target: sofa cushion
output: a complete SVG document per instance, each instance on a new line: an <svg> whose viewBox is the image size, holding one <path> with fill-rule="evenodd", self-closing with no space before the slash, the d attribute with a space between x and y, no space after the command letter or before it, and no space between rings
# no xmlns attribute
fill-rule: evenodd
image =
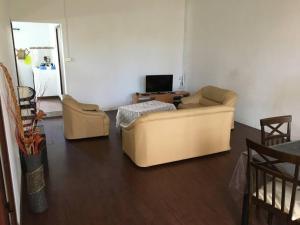
<svg viewBox="0 0 300 225"><path fill-rule="evenodd" d="M220 105L220 103L210 100L206 98L202 98L204 97L200 98L199 103L200 105L205 106L215 106Z"/></svg>
<svg viewBox="0 0 300 225"><path fill-rule="evenodd" d="M202 88L202 92L201 92L203 97L212 101L216 102L220 104L222 104L224 100L226 95L228 92L228 90L227 90L212 86L205 86L207 87Z"/></svg>
<svg viewBox="0 0 300 225"><path fill-rule="evenodd" d="M201 107L201 105L197 103L196 104L192 103L188 103L190 104L181 104L177 107L180 109L185 109L196 108Z"/></svg>

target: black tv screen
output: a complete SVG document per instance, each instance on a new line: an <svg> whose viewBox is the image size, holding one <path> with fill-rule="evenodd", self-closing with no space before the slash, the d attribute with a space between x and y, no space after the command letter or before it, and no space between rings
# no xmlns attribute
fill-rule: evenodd
<svg viewBox="0 0 300 225"><path fill-rule="evenodd" d="M146 78L146 92L169 92L173 90L173 75L147 75Z"/></svg>

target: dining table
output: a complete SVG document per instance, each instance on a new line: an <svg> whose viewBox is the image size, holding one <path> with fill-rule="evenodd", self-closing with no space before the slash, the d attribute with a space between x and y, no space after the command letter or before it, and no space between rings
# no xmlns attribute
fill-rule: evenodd
<svg viewBox="0 0 300 225"><path fill-rule="evenodd" d="M247 162L248 152L242 152L237 162L230 181L229 184L229 189L235 201L238 202L242 201L242 220L241 225L247 225L248 211L248 202L247 179ZM269 148L292 155L296 156L300 156L300 140L296 140L298 141L293 141L275 145L272 146L268 146ZM289 163L281 163L276 166L280 171L292 176L294 172L294 166ZM253 154L253 158L256 160L261 160L261 157L257 154Z"/></svg>

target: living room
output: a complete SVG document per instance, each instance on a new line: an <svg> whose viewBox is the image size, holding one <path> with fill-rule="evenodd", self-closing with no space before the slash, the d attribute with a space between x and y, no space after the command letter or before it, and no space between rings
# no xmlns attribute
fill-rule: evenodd
<svg viewBox="0 0 300 225"><path fill-rule="evenodd" d="M215 224L241 224L243 211L241 201L237 203L231 195L228 187L241 153L247 150L246 137L260 143L260 119L288 115L293 115L291 140L300 140L299 103L299 60L300 45L299 41L300 3L293 1L233 1L182 0L102 1L91 0L83 1L56 0L49 2L10 0L0 0L0 60L8 69L16 86L17 78L11 32L10 21L60 24L62 28L65 72L65 93L82 103L97 104L110 120L109 137L99 137L71 141L64 139L64 118L47 119L43 123L47 139L49 174L46 178L48 206L46 213L31 214L24 188L25 182L22 176L18 147L5 100L5 93L1 91L1 98L9 158L17 223L28 224ZM136 166L133 158L123 154L123 139L127 134L116 128L117 108L132 104L132 95L146 91L145 75L162 75L173 74L172 91L185 91L192 96L203 87L211 85L237 93L237 100L234 110L235 127L227 126L230 142L231 151L143 168ZM190 127L192 125L179 122L173 126L173 130ZM265 224L268 216L264 214L254 224ZM273 224L283 224L278 220L273 220ZM173 138L176 144L179 138ZM5 88L2 80L1 89Z"/></svg>

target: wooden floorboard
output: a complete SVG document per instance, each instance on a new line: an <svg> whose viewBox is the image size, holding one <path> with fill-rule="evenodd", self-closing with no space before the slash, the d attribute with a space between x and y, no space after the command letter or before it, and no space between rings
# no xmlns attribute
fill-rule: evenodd
<svg viewBox="0 0 300 225"><path fill-rule="evenodd" d="M48 187L49 210L39 216L29 212L25 196L23 192L23 208L22 225L145 225L214 225L218 224L227 225L240 224L241 206L234 201L229 191L228 186L235 165L241 152L246 150L244 138L248 137L254 140L259 140L259 131L241 124L237 123L235 129L232 133L232 138L231 142L232 150L229 152L147 168L139 168L133 164L127 156L122 153L120 132L115 127L115 118L116 112L110 112L111 124L111 133L109 138L99 138L76 141L66 141L63 136L63 122L61 118L49 119L44 122L48 145L49 175L47 179ZM264 216L261 221L254 224L265 224Z"/></svg>

